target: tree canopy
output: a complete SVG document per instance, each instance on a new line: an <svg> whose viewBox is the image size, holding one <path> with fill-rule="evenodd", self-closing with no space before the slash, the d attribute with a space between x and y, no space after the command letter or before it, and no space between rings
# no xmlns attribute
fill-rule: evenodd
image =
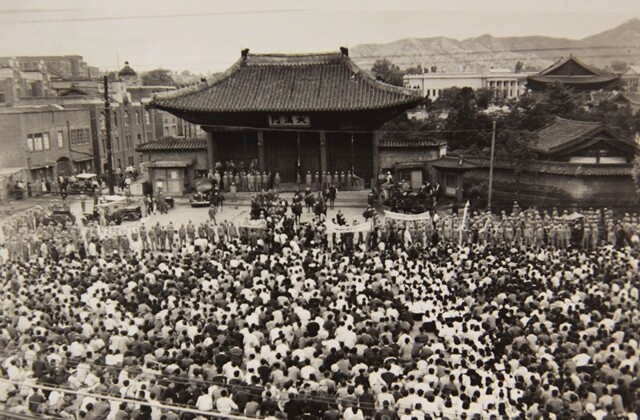
<svg viewBox="0 0 640 420"><path fill-rule="evenodd" d="M143 85L148 86L175 86L176 84L173 78L171 70L159 68L146 72L141 75L142 79Z"/></svg>
<svg viewBox="0 0 640 420"><path fill-rule="evenodd" d="M379 80L389 84L399 86L403 86L403 73L400 68L389 60L385 58L376 60L371 69L372 74Z"/></svg>

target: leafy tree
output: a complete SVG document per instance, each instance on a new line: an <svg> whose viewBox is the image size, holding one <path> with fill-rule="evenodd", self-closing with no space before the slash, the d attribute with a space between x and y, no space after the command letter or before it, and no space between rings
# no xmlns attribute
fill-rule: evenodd
<svg viewBox="0 0 640 420"><path fill-rule="evenodd" d="M550 114L559 116L565 118L572 118L577 110L578 108L578 102L576 97L570 89L566 85L556 82L550 85L546 93L546 98L544 102L547 108L547 112Z"/></svg>
<svg viewBox="0 0 640 420"><path fill-rule="evenodd" d="M514 68L514 73L521 73L523 69L524 65L525 64L521 61L517 61Z"/></svg>
<svg viewBox="0 0 640 420"><path fill-rule="evenodd" d="M493 102L496 95L495 90L488 88L481 88L475 90L475 95L476 105L481 109L487 109Z"/></svg>
<svg viewBox="0 0 640 420"><path fill-rule="evenodd" d="M500 130L497 134L495 149L495 158L506 161L511 163L515 180L515 200L519 200L521 174L527 162L537 159L537 155L529 148L536 139L536 134L525 131Z"/></svg>
<svg viewBox="0 0 640 420"><path fill-rule="evenodd" d="M172 76L171 70L159 68L150 71L142 74L142 79L143 85L148 86L175 86L176 84Z"/></svg>
<svg viewBox="0 0 640 420"><path fill-rule="evenodd" d="M613 71L618 72L620 73L625 71L627 69L628 65L628 63L616 60L615 60L611 63L611 67Z"/></svg>
<svg viewBox="0 0 640 420"><path fill-rule="evenodd" d="M407 68L404 73L407 74L423 74L424 71L420 63L416 66Z"/></svg>
<svg viewBox="0 0 640 420"><path fill-rule="evenodd" d="M385 58L376 60L374 64L370 70L377 79L389 84L399 86L403 86L403 74L399 67L391 62L391 61Z"/></svg>

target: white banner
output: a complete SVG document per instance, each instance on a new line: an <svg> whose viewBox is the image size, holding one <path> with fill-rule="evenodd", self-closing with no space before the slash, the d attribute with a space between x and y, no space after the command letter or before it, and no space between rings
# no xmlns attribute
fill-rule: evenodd
<svg viewBox="0 0 640 420"><path fill-rule="evenodd" d="M326 234L339 233L347 233L366 232L370 232L372 228L371 222L367 222L355 225L349 225L341 226L330 222L326 222Z"/></svg>
<svg viewBox="0 0 640 420"><path fill-rule="evenodd" d="M263 219L261 220L253 220L245 219L244 221L240 221L235 225L239 228L260 229L266 229L267 227L267 221Z"/></svg>
<svg viewBox="0 0 640 420"><path fill-rule="evenodd" d="M140 228L141 224L140 222L130 223L130 224L115 226L98 226L98 233L101 238L123 236L131 236L132 233L138 233Z"/></svg>
<svg viewBox="0 0 640 420"><path fill-rule="evenodd" d="M396 220L407 221L431 221L432 218L429 212L427 212L416 214L405 214L393 212L384 210L385 218Z"/></svg>

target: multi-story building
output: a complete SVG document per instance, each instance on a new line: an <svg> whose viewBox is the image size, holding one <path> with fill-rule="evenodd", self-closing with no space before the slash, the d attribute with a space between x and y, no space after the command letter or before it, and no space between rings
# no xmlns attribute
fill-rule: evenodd
<svg viewBox="0 0 640 420"><path fill-rule="evenodd" d="M91 119L89 110L81 109L66 109L59 105L5 107L0 109L0 167L27 168L32 180L49 180L58 175L70 175L74 173L89 172L93 170L93 152Z"/></svg>
<svg viewBox="0 0 640 420"><path fill-rule="evenodd" d="M21 98L28 97L46 97L52 95L49 74L46 67L42 61L35 68L25 70L20 68L17 61L13 59L0 59L0 104L7 104L12 105Z"/></svg>
<svg viewBox="0 0 640 420"><path fill-rule="evenodd" d="M48 72L52 75L52 79L55 78L65 80L86 80L99 78L101 74L97 68L89 66L84 61L82 56L72 55L67 55L63 56L30 56L8 57L0 57L0 64L9 60L16 60L21 70L28 71L37 70L42 62L46 67Z"/></svg>
<svg viewBox="0 0 640 420"><path fill-rule="evenodd" d="M460 88L469 87L474 89L487 88L495 91L498 97L510 99L516 98L526 92L526 83L527 73L514 73L507 70L496 69L485 73L429 73L414 75L404 75L404 85L409 88L418 89L422 92L423 96L432 100L436 100L440 95L444 89L456 87Z"/></svg>
<svg viewBox="0 0 640 420"><path fill-rule="evenodd" d="M636 93L640 93L640 66L635 65L631 65L624 71L620 77L621 83L624 90L628 92Z"/></svg>

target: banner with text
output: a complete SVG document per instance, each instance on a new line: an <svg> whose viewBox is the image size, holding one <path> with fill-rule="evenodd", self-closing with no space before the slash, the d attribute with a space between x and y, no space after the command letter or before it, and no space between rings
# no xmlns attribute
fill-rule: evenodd
<svg viewBox="0 0 640 420"><path fill-rule="evenodd" d="M416 214L405 214L393 212L385 210L384 213L386 218L394 220L407 221L432 221L431 213L427 212Z"/></svg>
<svg viewBox="0 0 640 420"><path fill-rule="evenodd" d="M130 224L115 226L98 226L98 233L101 238L113 237L122 236L131 236L131 234L139 232L141 224L140 222L130 223Z"/></svg>
<svg viewBox="0 0 640 420"><path fill-rule="evenodd" d="M239 228L258 229L266 229L267 227L267 221L263 219L261 220L252 220L246 219L243 221L241 221L237 223L237 227Z"/></svg>
<svg viewBox="0 0 640 420"><path fill-rule="evenodd" d="M372 228L371 222L367 222L355 225L349 225L341 226L330 222L326 222L326 234L341 233L371 232Z"/></svg>

